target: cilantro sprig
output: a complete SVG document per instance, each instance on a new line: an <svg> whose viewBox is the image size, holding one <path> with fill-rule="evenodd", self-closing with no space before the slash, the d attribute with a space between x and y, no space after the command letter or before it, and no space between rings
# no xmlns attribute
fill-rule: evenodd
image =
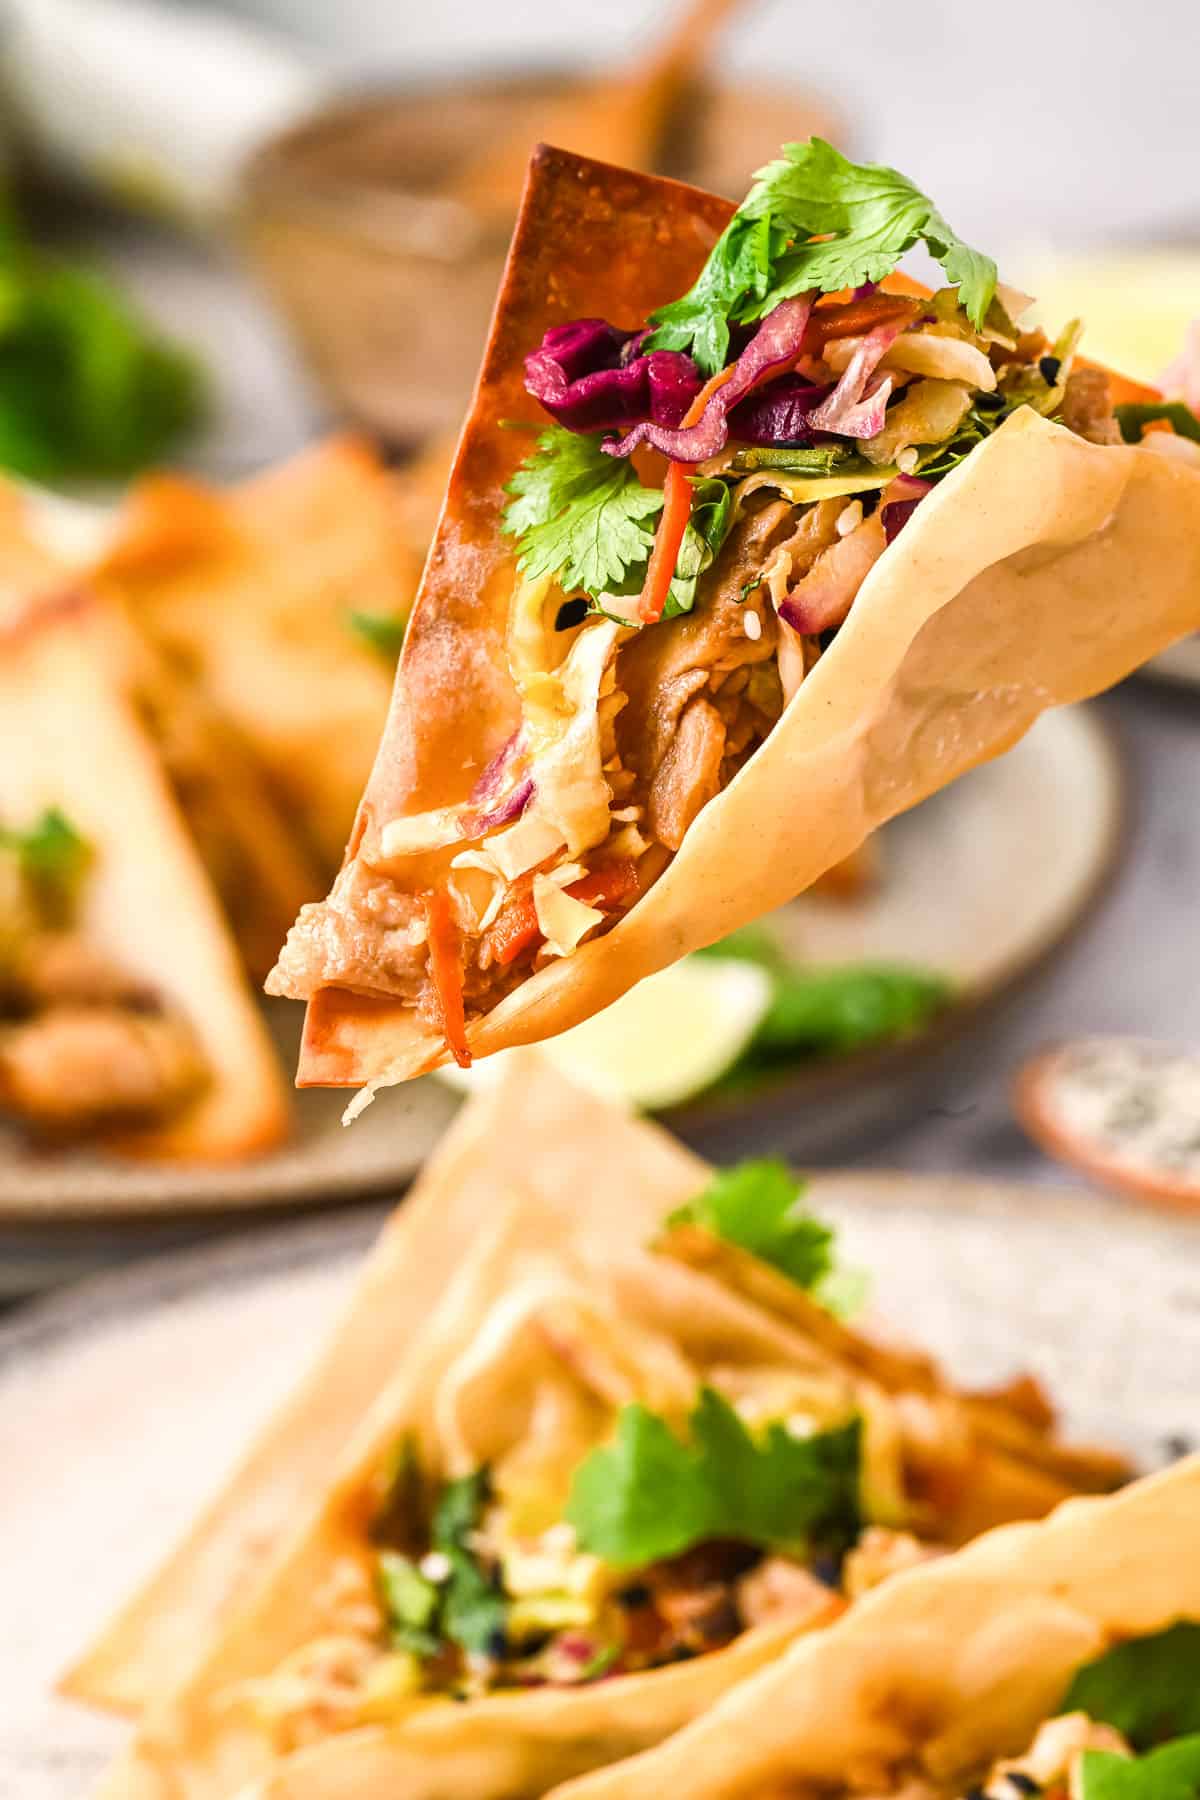
<svg viewBox="0 0 1200 1800"><path fill-rule="evenodd" d="M58 808L48 808L26 829L0 827L0 850L15 854L22 881L43 922L49 927L60 928L70 924L93 853L90 846Z"/></svg>
<svg viewBox="0 0 1200 1800"><path fill-rule="evenodd" d="M519 568L527 579L556 578L564 591L582 590L594 599L604 593L619 591L632 572L647 563L654 535L652 522L664 506L663 492L642 486L630 462L604 454L599 436L576 434L554 424L539 434L536 450L518 469L505 489L513 497L503 516L502 531L520 540Z"/></svg>
<svg viewBox="0 0 1200 1800"><path fill-rule="evenodd" d="M205 411L205 381L195 358L160 334L105 276L43 254L30 243L4 194L0 191L0 466L34 480L128 475L163 453Z"/></svg>
<svg viewBox="0 0 1200 1800"><path fill-rule="evenodd" d="M1136 1749L1147 1749L1171 1737L1200 1732L1200 1623L1181 1621L1163 1631L1119 1644L1076 1674L1059 1710L1086 1712L1091 1718L1118 1728Z"/></svg>
<svg viewBox="0 0 1200 1800"><path fill-rule="evenodd" d="M636 592L643 580L654 538L654 523L664 504L663 491L642 486L631 464L604 454L599 435L577 434L555 424L540 433L536 448L506 485L511 498L502 522L503 532L520 540L518 567L529 580L552 576L566 593L581 590L602 607L603 595ZM693 609L699 577L712 563L727 534L732 514L732 490L716 477L694 479L692 509L663 616L674 617Z"/></svg>
<svg viewBox="0 0 1200 1800"><path fill-rule="evenodd" d="M689 351L704 374L713 375L728 359L731 326L760 320L784 300L809 290L831 292L884 278L906 252L922 241L959 289L961 303L977 328L982 326L995 292L997 265L958 236L926 195L902 174L886 166L853 164L823 139L785 145L781 157L760 169L748 196L713 249L692 291L650 316L655 329L646 347Z"/></svg>
<svg viewBox="0 0 1200 1800"><path fill-rule="evenodd" d="M774 1267L838 1317L847 1317L860 1310L867 1294L868 1280L864 1272L834 1264L834 1231L804 1208L807 1184L779 1159L753 1159L716 1173L708 1185L690 1201L670 1213L664 1222L667 1228L694 1223Z"/></svg>
<svg viewBox="0 0 1200 1800"><path fill-rule="evenodd" d="M390 1549L381 1550L378 1560L378 1586L391 1644L424 1659L437 1655L445 1644L455 1645L468 1654L492 1655L503 1635L508 1603L496 1579L483 1565L469 1542L490 1497L490 1478L485 1468L446 1484L434 1509L430 1534L431 1548L446 1560L446 1578L432 1581L413 1559Z"/></svg>
<svg viewBox="0 0 1200 1800"><path fill-rule="evenodd" d="M833 1267L833 1230L803 1208L806 1185L779 1159L754 1159L715 1173L708 1185L691 1200L670 1213L665 1222L668 1228L695 1223L767 1262L804 1289L816 1289Z"/></svg>
<svg viewBox="0 0 1200 1800"><path fill-rule="evenodd" d="M1080 1800L1195 1800L1200 1791L1200 1735L1191 1735L1167 1744L1141 1757L1132 1759L1116 1753L1090 1750L1083 1753L1078 1770L1078 1789Z"/></svg>
<svg viewBox="0 0 1200 1800"><path fill-rule="evenodd" d="M755 1436L718 1392L704 1388L690 1416L686 1443L661 1416L639 1403L622 1409L613 1442L592 1452L575 1472L565 1516L575 1529L580 1547L618 1568L638 1568L712 1539L725 1539L803 1554L817 1547L835 1552L849 1546L859 1530L860 1425L857 1420L800 1439L776 1421Z"/></svg>

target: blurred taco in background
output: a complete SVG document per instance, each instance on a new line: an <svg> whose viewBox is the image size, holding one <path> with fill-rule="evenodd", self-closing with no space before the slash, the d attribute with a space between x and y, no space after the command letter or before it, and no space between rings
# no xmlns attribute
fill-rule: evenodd
<svg viewBox="0 0 1200 1800"><path fill-rule="evenodd" d="M676 1738L645 1755L555 1790L555 1800L647 1800L675 1790L694 1800L772 1800L812 1793L945 1800L969 1796L1127 1800L1195 1794L1200 1780L1200 1458L1193 1457L1110 1498L1071 1501L1042 1523L997 1529L949 1559L910 1572L879 1589L816 1640L800 1641ZM361 1800L381 1800L387 1789L364 1783L354 1790ZM296 1800L309 1792L299 1784L286 1790Z"/></svg>
<svg viewBox="0 0 1200 1800"><path fill-rule="evenodd" d="M223 1159L269 1148L286 1132L288 1112L277 1061L225 925L128 681L128 662L108 610L83 591L42 598L0 628L0 876L5 892L3 941L0 945L0 1110L44 1138L93 1138L124 1152L155 1157Z"/></svg>
<svg viewBox="0 0 1200 1800"><path fill-rule="evenodd" d="M873 828L1017 740L1045 707L1105 688L1200 619L1196 471L1121 443L1113 401L1158 399L1081 363L1074 326L1053 343L1019 325L1025 304L901 174L852 164L820 140L786 147L737 211L710 195L544 148L535 155L478 385L398 671L391 714L340 874L326 903L304 909L269 986L310 1003L300 1082L374 1086L556 1034L600 1009L644 976L794 896L856 850ZM932 296L893 274L904 252L921 241L942 264L948 285Z"/></svg>
<svg viewBox="0 0 1200 1800"><path fill-rule="evenodd" d="M148 476L135 485L117 516L114 537L96 573L103 586L119 595L139 629L162 657L242 739L315 880L304 897L309 899L338 867L387 712L394 666L435 516L419 466L401 477L386 469L367 445L351 438L333 438L224 492L177 475Z"/></svg>
<svg viewBox="0 0 1200 1800"><path fill-rule="evenodd" d="M475 1244L363 1415L338 1468L316 1480L235 1617L193 1637L199 1657L175 1694L148 1711L134 1746L102 1788L105 1796L221 1796L278 1766L283 1792L537 1795L554 1782L659 1741L800 1634L820 1628L897 1570L941 1553L999 1520L1040 1515L1078 1489L1112 1486L1127 1472L1121 1457L1064 1446L1036 1388L979 1396L956 1391L929 1358L851 1327L837 1313L851 1297L825 1225L803 1209L801 1185L777 1162L709 1172L653 1129L518 1064L422 1186L450 1213L464 1183L476 1192ZM498 1105L509 1135L536 1144L544 1172L497 1181L491 1141ZM602 1164L621 1226L578 1212L577 1170Z"/></svg>

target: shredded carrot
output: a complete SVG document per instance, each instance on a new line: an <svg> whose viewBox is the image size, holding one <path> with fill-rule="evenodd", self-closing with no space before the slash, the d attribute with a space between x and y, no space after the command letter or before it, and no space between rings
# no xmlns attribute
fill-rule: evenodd
<svg viewBox="0 0 1200 1800"><path fill-rule="evenodd" d="M664 483L664 507L655 537L638 606L638 616L645 623L655 622L662 617L690 515L692 491L688 476L691 465L671 462Z"/></svg>
<svg viewBox="0 0 1200 1800"><path fill-rule="evenodd" d="M1175 435L1175 427L1168 418L1160 418L1151 420L1143 424L1141 430L1142 439L1154 433L1165 433L1169 435Z"/></svg>
<svg viewBox="0 0 1200 1800"><path fill-rule="evenodd" d="M690 516L691 492L688 476L693 465L670 462L664 484L664 507L656 534L638 607L638 616L644 623L654 622L661 618ZM731 378L735 365L730 365L710 378L693 400L682 420L680 429L687 429L699 421L711 396Z"/></svg>
<svg viewBox="0 0 1200 1800"><path fill-rule="evenodd" d="M535 907L531 893L525 893L510 901L497 918L487 935L492 957L502 966L507 966L541 936Z"/></svg>
<svg viewBox="0 0 1200 1800"><path fill-rule="evenodd" d="M490 947L495 960L503 966L509 966L525 949L542 938L532 894L526 893L509 903L489 933ZM602 865L565 889L568 895L600 910L614 909L638 893L637 865L629 859Z"/></svg>
<svg viewBox="0 0 1200 1800"><path fill-rule="evenodd" d="M633 861L627 859L602 865L567 888L566 893L588 905L602 909L616 907L637 893L638 885L637 867Z"/></svg>
<svg viewBox="0 0 1200 1800"><path fill-rule="evenodd" d="M810 354L818 354L827 342L839 337L864 334L879 324L907 319L915 320L923 310L920 301L913 298L877 292L836 307L814 309L804 335L804 351Z"/></svg>
<svg viewBox="0 0 1200 1800"><path fill-rule="evenodd" d="M447 892L435 889L426 896L426 914L431 975L437 997L446 1043L459 1067L469 1068L473 1060L466 1040L463 966L460 939Z"/></svg>

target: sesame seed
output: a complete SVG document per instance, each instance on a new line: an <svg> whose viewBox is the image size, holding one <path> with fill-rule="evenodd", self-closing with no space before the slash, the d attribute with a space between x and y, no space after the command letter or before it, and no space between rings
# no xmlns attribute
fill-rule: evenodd
<svg viewBox="0 0 1200 1800"><path fill-rule="evenodd" d="M757 612L747 608L743 615L743 626L746 637L752 641L756 641L762 637L762 621Z"/></svg>
<svg viewBox="0 0 1200 1800"><path fill-rule="evenodd" d="M911 473L916 469L919 459L917 450L913 447L907 447L900 452L896 459L897 467L904 473Z"/></svg>
<svg viewBox="0 0 1200 1800"><path fill-rule="evenodd" d="M444 1582L451 1575L452 1567L449 1559L443 1552L431 1551L422 1557L418 1565L420 1573L429 1581L436 1583Z"/></svg>
<svg viewBox="0 0 1200 1800"><path fill-rule="evenodd" d="M849 535L863 520L863 508L861 500L854 500L845 507L837 518L836 527L839 536L844 537Z"/></svg>

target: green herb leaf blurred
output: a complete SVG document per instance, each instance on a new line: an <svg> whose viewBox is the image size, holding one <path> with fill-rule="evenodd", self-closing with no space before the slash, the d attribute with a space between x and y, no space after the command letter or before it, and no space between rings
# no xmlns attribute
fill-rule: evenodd
<svg viewBox="0 0 1200 1800"><path fill-rule="evenodd" d="M38 251L26 236L9 199L0 192L0 468L34 481L125 477L158 458L203 414L205 382L195 358L158 333L105 277Z"/></svg>
<svg viewBox="0 0 1200 1800"><path fill-rule="evenodd" d="M854 1540L860 1524L858 1490L862 1430L857 1418L804 1438L795 1437L777 1420L754 1434L720 1393L704 1388L690 1417L688 1440L683 1442L664 1418L637 1402L622 1409L613 1442L590 1453L575 1473L566 1513L582 1548L618 1568L632 1568L680 1554L697 1543L721 1538L804 1554L816 1548L838 1550Z"/></svg>

